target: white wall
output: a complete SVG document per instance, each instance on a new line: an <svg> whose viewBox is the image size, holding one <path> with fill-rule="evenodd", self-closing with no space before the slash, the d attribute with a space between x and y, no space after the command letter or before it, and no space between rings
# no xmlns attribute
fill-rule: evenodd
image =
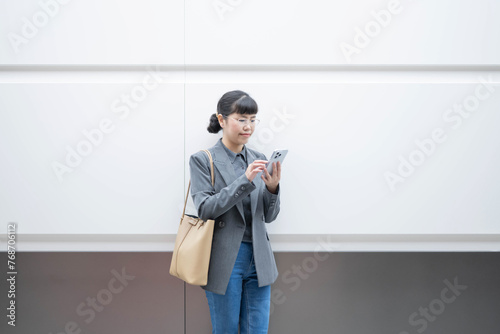
<svg viewBox="0 0 500 334"><path fill-rule="evenodd" d="M219 1L67 2L47 1L0 4L0 89L0 218L3 244L7 222L17 222L20 250L172 250L189 178L188 159L194 151L212 146L221 135L211 135L204 129L222 93L239 88L251 94L259 104L261 123L248 145L268 155L277 147L291 150L283 166L280 216L268 227L275 250L316 250L319 238L326 237L337 250L492 250L500 246L500 168L499 145L500 69L499 26L496 22L500 8L497 1L349 1ZM80 159L67 156L73 150L82 152Z"/></svg>

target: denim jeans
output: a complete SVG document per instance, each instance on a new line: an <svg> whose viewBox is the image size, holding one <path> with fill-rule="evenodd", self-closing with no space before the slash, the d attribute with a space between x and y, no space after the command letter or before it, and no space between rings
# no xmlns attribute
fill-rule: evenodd
<svg viewBox="0 0 500 334"><path fill-rule="evenodd" d="M205 290L210 312L213 334L238 334L238 324L240 327L240 334L267 334L269 322L271 286L258 287L258 283L253 254L252 243L242 242L230 278L225 295L218 294Z"/></svg>

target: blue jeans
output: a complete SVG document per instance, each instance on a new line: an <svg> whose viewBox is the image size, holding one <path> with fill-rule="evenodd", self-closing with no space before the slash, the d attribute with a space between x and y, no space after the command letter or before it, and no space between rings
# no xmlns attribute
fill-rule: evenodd
<svg viewBox="0 0 500 334"><path fill-rule="evenodd" d="M218 294L205 290L210 312L213 334L238 334L238 325L240 325L240 334L267 334L269 322L271 286L258 287L258 283L253 254L252 243L242 242L230 278L225 295Z"/></svg>

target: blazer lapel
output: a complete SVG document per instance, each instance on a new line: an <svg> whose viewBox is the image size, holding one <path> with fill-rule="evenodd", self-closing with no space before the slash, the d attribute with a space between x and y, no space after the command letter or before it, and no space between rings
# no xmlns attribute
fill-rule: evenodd
<svg viewBox="0 0 500 334"><path fill-rule="evenodd" d="M261 178L262 172L257 174L253 180L253 182L256 186L257 188L253 191L250 193L251 201L251 208L252 218L256 217L255 216L256 208L258 200L259 193L260 191L262 181L263 182ZM248 164L252 163L253 161L257 160L257 158L247 147L247 156Z"/></svg>
<svg viewBox="0 0 500 334"><path fill-rule="evenodd" d="M213 155L214 166L220 173L226 186L232 183L236 178L233 167L231 163L227 154L222 146L221 140L219 140L213 148ZM240 200L236 205L236 206L244 222L244 214L243 205Z"/></svg>
<svg viewBox="0 0 500 334"><path fill-rule="evenodd" d="M212 147L212 151L214 166L219 171L222 176L223 180L226 185L231 184L236 178L236 174L235 176L234 170L228 156L222 146L222 142L220 140Z"/></svg>
<svg viewBox="0 0 500 334"><path fill-rule="evenodd" d="M212 147L212 152L213 156L214 166L220 173L226 186L232 183L236 179L236 175L233 167L226 152L222 146L221 139ZM256 210L257 202L260 189L261 177L261 172L254 178L253 182L258 188L250 193L251 201L251 206L252 218L254 217ZM247 148L247 156L248 164L252 163L252 162L258 158ZM239 201L236 206L244 222L244 212L243 205L242 201Z"/></svg>

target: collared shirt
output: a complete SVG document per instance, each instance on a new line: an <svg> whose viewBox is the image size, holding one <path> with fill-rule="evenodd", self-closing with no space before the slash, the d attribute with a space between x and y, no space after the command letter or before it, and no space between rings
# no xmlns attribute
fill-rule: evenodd
<svg viewBox="0 0 500 334"><path fill-rule="evenodd" d="M236 177L239 177L245 173L248 167L247 152L246 146L244 144L242 151L238 153L235 153L228 148L222 143L222 145L226 152L233 167ZM242 200L244 211L245 221L246 225L244 235L242 241L248 242L252 242L252 224L251 203L251 199L250 194ZM222 142L222 137L220 140Z"/></svg>

